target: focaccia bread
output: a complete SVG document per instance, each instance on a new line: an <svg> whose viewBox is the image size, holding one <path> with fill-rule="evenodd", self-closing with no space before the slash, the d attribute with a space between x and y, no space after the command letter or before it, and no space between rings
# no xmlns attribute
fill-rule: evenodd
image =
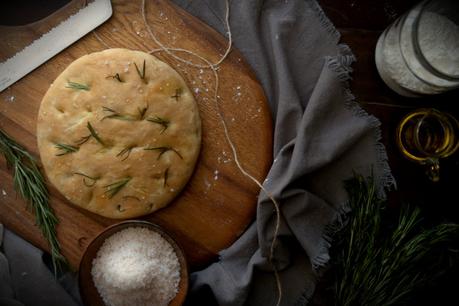
<svg viewBox="0 0 459 306"><path fill-rule="evenodd" d="M199 154L201 142L201 124L197 105L192 94L180 75L168 65L147 53L123 49L109 49L81 57L68 66L56 79L43 98L38 115L37 137L41 160L50 182L71 202L94 213L111 218L130 218L148 214L165 206L180 192L191 176Z"/></svg>

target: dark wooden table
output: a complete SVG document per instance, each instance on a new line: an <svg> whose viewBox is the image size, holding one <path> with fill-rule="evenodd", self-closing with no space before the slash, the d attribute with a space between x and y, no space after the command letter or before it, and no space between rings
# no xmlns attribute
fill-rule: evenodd
<svg viewBox="0 0 459 306"><path fill-rule="evenodd" d="M357 101L370 113L381 119L382 141L386 146L390 165L397 182L398 188L389 193L389 201L394 208L405 202L420 206L423 210L423 214L428 221L433 224L443 221L459 222L459 207L455 189L459 180L459 158L457 153L448 159L441 162L441 178L439 183L431 183L425 175L423 168L403 158L395 145L395 129L401 118L409 112L418 108L427 107L432 107L449 112L459 118L459 90L436 96L421 98L405 98L398 95L389 89L379 77L374 62L374 51L377 39L382 32L389 24L419 1L411 0L318 0L327 15L342 34L342 41L350 46L358 61L353 66L354 71L352 75L351 87ZM450 271L435 285L418 293L418 297L411 305L455 305L459 271L457 263L455 268ZM312 305L327 305L333 303L333 298L330 294L330 275L326 276L320 280ZM20 0L24 5L37 4L36 9L44 8L43 16L52 4L40 1ZM58 7L67 1L66 0L50 1ZM0 13L1 19L8 23L8 16L4 16ZM28 16L24 16L25 20L29 21Z"/></svg>
<svg viewBox="0 0 459 306"><path fill-rule="evenodd" d="M382 141L386 147L388 154L390 167L397 182L398 189L389 193L390 205L396 208L403 203L409 203L421 207L424 217L428 223L433 224L444 221L459 222L459 203L456 190L459 179L459 153L455 154L449 158L441 161L441 175L439 183L433 183L428 180L422 167L407 160L400 153L395 142L395 133L397 125L406 114L418 108L430 107L449 112L459 119L459 89L446 94L422 98L405 98L395 93L388 88L379 76L374 61L374 51L378 37L387 26L419 1L411 0L380 0L376 1L364 0L318 0L328 17L335 25L342 35L342 42L350 46L357 59L353 66L354 71L352 75L351 88L358 102L370 113L381 120ZM457 305L456 291L459 283L459 263L455 267L439 280L437 284L418 293L416 300L412 305ZM319 283L313 305L324 305L333 304L330 297L331 272Z"/></svg>

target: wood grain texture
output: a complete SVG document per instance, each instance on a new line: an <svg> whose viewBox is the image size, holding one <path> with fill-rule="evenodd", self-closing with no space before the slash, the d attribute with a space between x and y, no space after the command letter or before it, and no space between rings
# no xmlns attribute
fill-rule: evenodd
<svg viewBox="0 0 459 306"><path fill-rule="evenodd" d="M213 99L215 81L210 70L193 68L177 61L163 53L157 53L158 57L171 65L182 75L193 92L199 107L202 120L203 136L202 150L195 172L186 188L170 206L144 218L165 228L184 248L192 270L207 264L216 257L217 252L231 245L253 219L256 208L256 199L260 189L239 171L234 161L234 157L224 135L223 125L218 116L218 111ZM245 169L261 182L265 177L272 161L272 126L270 114L263 91L256 78L237 50L233 50L220 68L219 106L237 151L240 162ZM75 59L85 54L106 48L91 33L80 40L0 94L0 127L37 156L36 133L36 118L41 100L52 81ZM191 50L214 62L224 53L227 42L225 38L200 21L166 1L155 0L147 2L147 19L160 40L170 47L178 47ZM86 246L104 228L119 221L103 218L73 206L50 185L51 203L60 221L58 235L63 251L73 267L77 267ZM118 1L112 1L114 13L113 17L96 31L110 47L120 47L144 51L157 48L149 37L140 14L140 1ZM22 237L43 249L49 248L34 225L33 216L13 190L11 175L2 158L0 164L0 221ZM0 43L0 52L2 56L11 51L6 43ZM49 17L41 22L52 22ZM24 25L23 31L31 30ZM186 56L197 63L194 58Z"/></svg>

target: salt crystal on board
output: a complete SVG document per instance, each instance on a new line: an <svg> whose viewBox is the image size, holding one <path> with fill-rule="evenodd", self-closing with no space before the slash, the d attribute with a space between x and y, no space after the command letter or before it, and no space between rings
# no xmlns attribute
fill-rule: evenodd
<svg viewBox="0 0 459 306"><path fill-rule="evenodd" d="M13 95L9 96L7 96L3 99L6 101L11 103L15 101L15 96Z"/></svg>
<svg viewBox="0 0 459 306"><path fill-rule="evenodd" d="M7 195L6 191L2 189L2 195L5 196Z"/></svg>

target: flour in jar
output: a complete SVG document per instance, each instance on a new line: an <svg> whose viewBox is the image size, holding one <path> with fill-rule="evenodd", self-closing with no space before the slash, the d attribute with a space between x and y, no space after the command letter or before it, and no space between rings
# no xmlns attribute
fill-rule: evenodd
<svg viewBox="0 0 459 306"><path fill-rule="evenodd" d="M420 49L427 61L437 70L446 75L455 77L459 77L459 26L443 15L432 12L426 12L420 16L418 30L419 35L418 40Z"/></svg>
<svg viewBox="0 0 459 306"><path fill-rule="evenodd" d="M432 8L426 6L422 3L411 10L394 22L379 38L376 49L375 58L378 71L386 84L401 95L414 97L420 94L436 94L459 87L459 26L448 17L449 11L442 10L441 12L427 10Z"/></svg>

